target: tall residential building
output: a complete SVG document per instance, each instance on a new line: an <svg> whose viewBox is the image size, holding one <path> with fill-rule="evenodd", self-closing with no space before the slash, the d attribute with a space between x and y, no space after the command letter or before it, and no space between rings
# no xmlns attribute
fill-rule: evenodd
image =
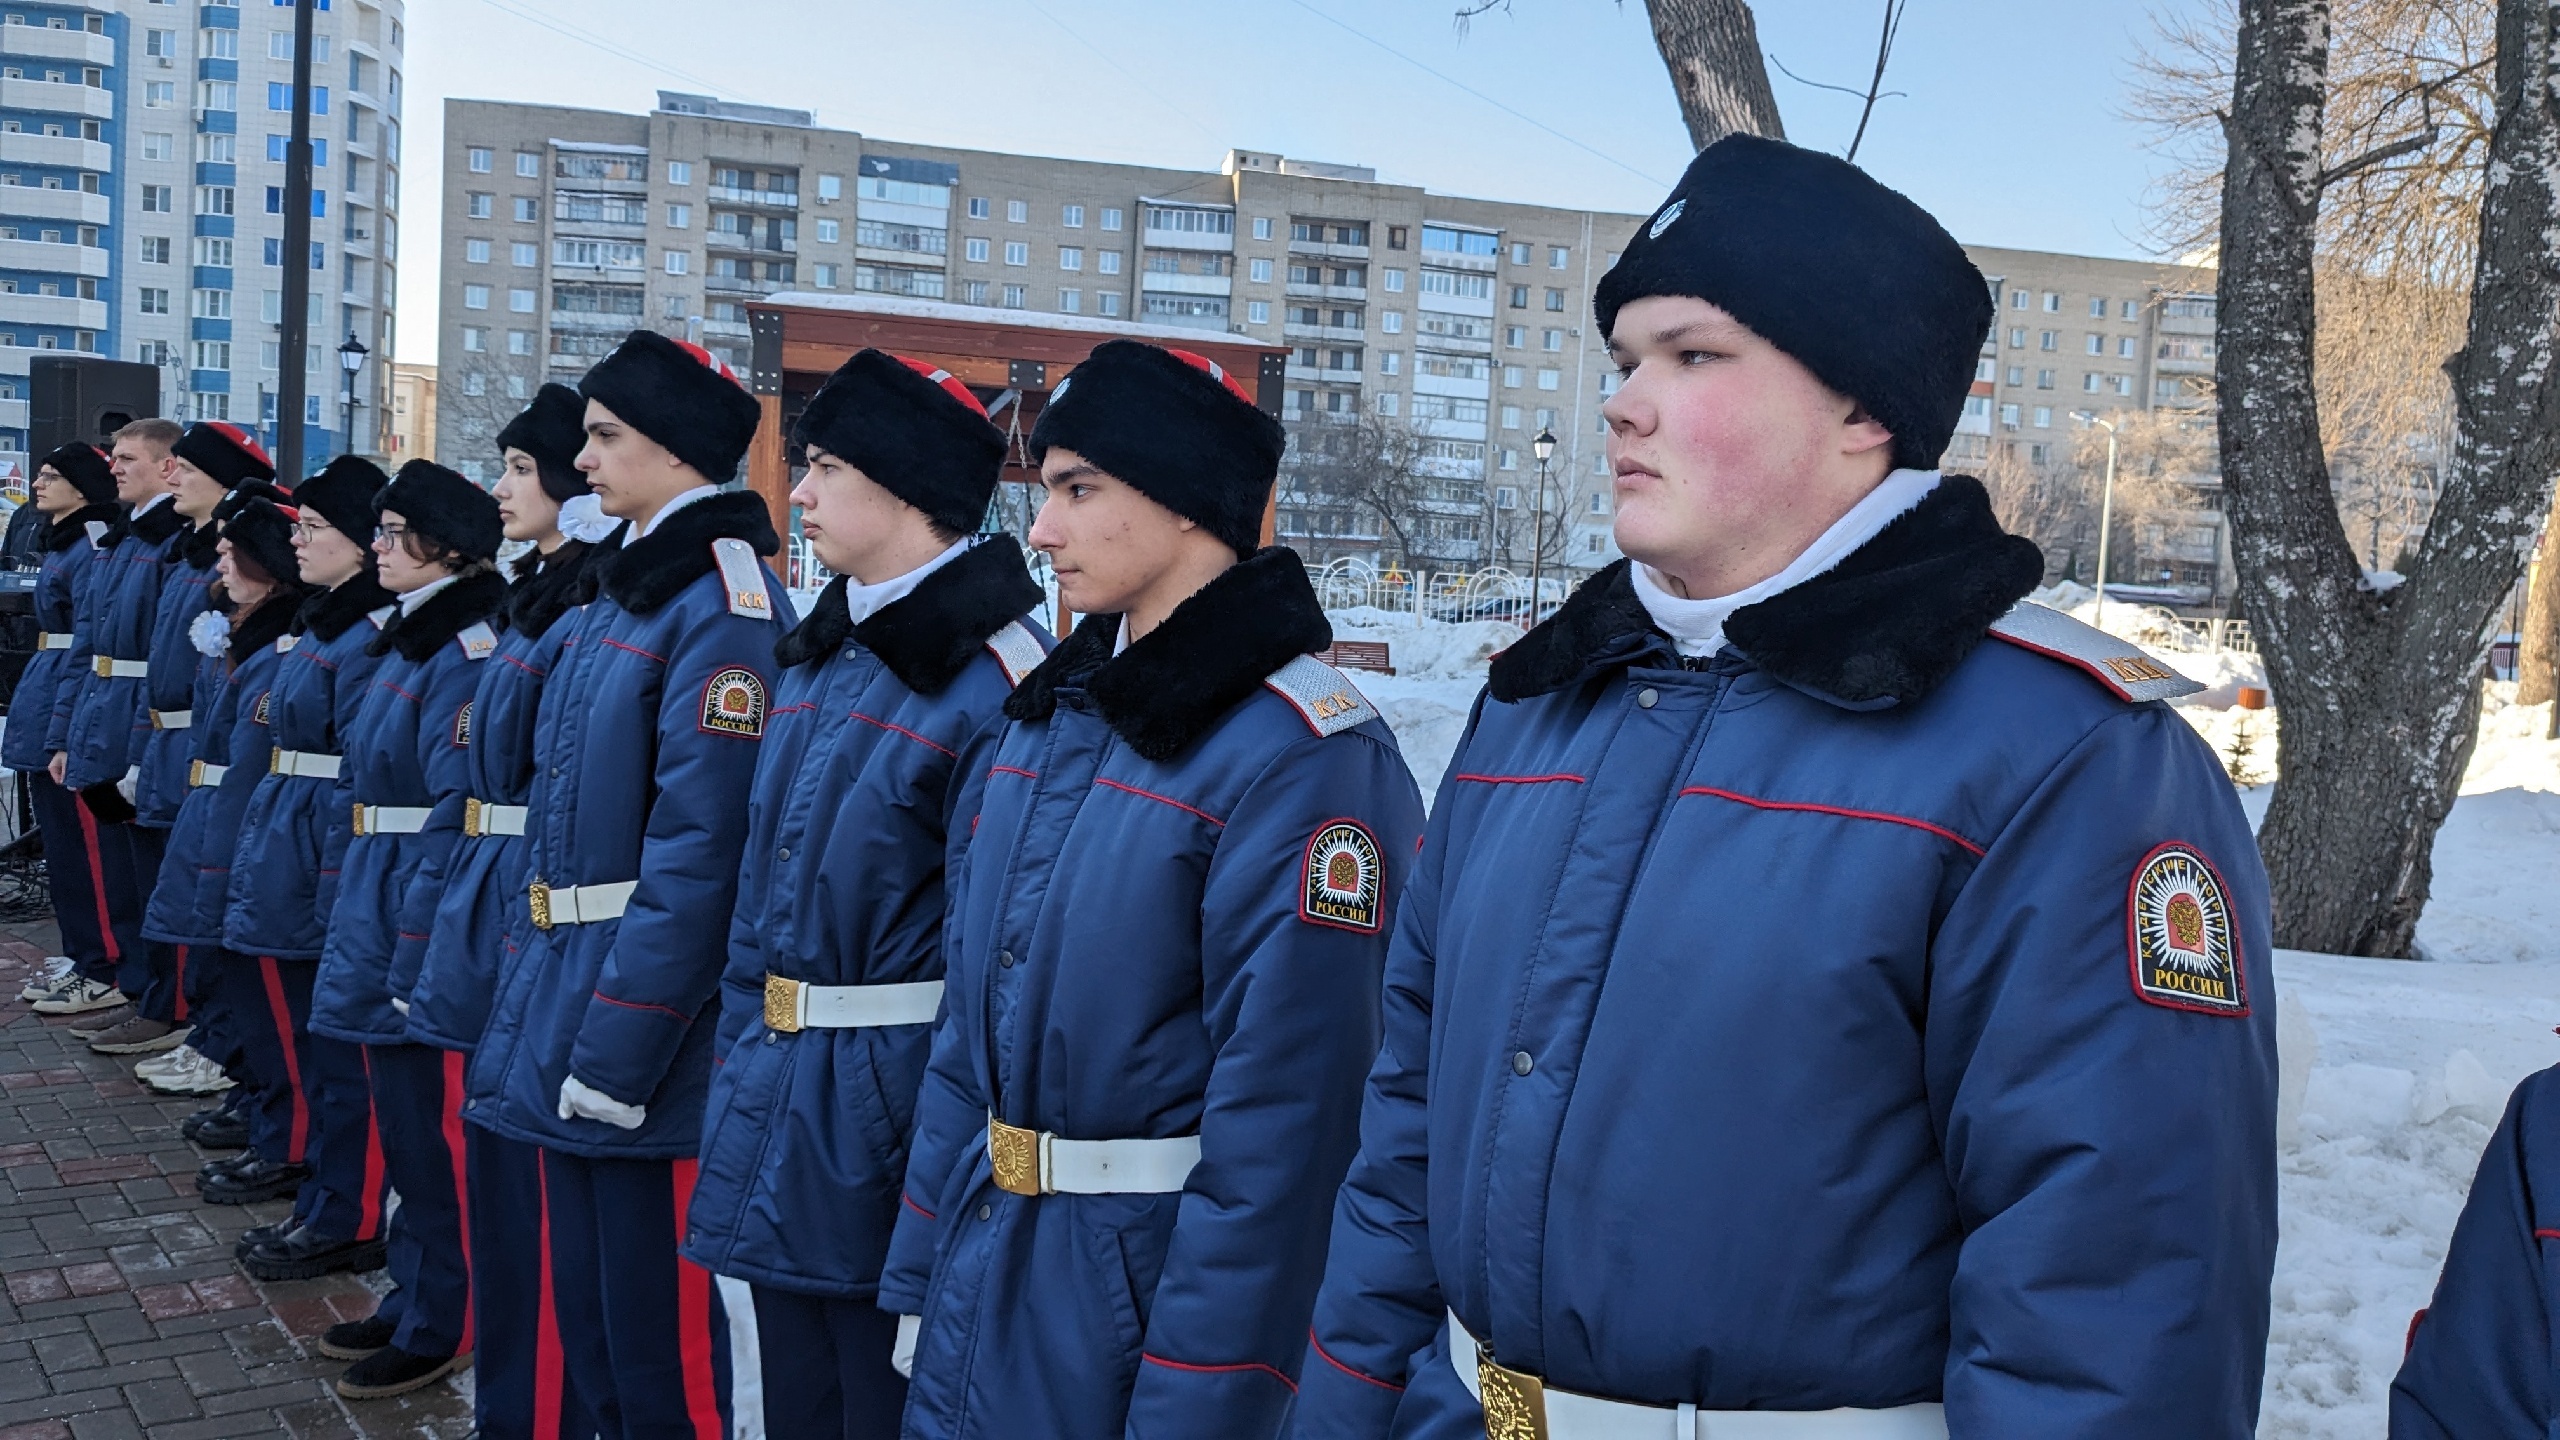
<svg viewBox="0 0 2560 1440"><path fill-rule="evenodd" d="M126 22L109 0L13 0L0 7L0 475L25 475L27 467L30 360L40 350L116 354L119 279L116 248L122 233L120 90L126 74Z"/></svg>
<svg viewBox="0 0 2560 1440"><path fill-rule="evenodd" d="M436 401L437 378L435 365L394 362L391 366L390 419L384 467L392 471L412 459L432 459L435 453Z"/></svg>
<svg viewBox="0 0 2560 1440"><path fill-rule="evenodd" d="M58 292L94 303L75 317L21 324L14 296L0 294L0 384L23 386L24 356L12 368L7 346L80 348L160 366L164 410L181 419L229 419L276 437L283 265L284 152L290 129L294 7L276 0L81 0L0 0L0 48L7 56L0 97L0 188L0 214L0 228L41 246L56 219L84 254ZM310 251L296 260L311 269L304 425L306 455L385 451L397 241L404 22L403 0L323 0L314 16L313 95L314 186ZM0 270L42 304L54 294L11 245ZM70 59L37 58L74 46L105 53L107 63L82 62L81 87L72 85ZM338 353L352 340L368 355L351 379ZM39 100L56 108L73 99L89 108L83 115L32 113ZM9 444L8 411L0 410L0 449ZM48 190L84 192L45 200Z"/></svg>

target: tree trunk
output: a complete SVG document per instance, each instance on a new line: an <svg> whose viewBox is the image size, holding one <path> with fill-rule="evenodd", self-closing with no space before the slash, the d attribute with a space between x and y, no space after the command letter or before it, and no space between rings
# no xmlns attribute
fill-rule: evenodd
<svg viewBox="0 0 2560 1440"><path fill-rule="evenodd" d="M2528 705L2552 702L2560 693L2560 497L2556 497L2550 515L2544 520L2541 559L2534 573L2521 626L2517 702ZM2555 708L2554 731L2560 733L2560 708Z"/></svg>
<svg viewBox="0 0 2560 1440"><path fill-rule="evenodd" d="M1784 133L1757 38L1755 21L1746 0L1648 0L1648 8L1659 50L1667 66L1694 147L1701 150L1726 135L1738 132L1783 140Z"/></svg>
<svg viewBox="0 0 2560 1440"><path fill-rule="evenodd" d="M2498 117L2486 170L2466 347L2451 362L2457 428L2438 503L2404 584L2382 594L2367 590L2331 493L2312 383L2313 251L2330 17L2326 0L2242 0L2222 216L2217 374L2222 461L2244 612L2254 628L2284 722L2284 766L2258 839L2271 882L2279 946L2386 957L2407 955L2429 890L2431 848L2473 748L2490 623L2516 579L2560 461L2560 388L2543 383L2555 360L2552 318L2560 301L2560 214L2551 185L2560 157L2553 107L2555 0L2499 0L2497 44Z"/></svg>

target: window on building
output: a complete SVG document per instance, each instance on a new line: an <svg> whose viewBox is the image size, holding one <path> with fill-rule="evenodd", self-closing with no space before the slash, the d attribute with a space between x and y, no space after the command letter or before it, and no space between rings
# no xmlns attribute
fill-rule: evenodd
<svg viewBox="0 0 2560 1440"><path fill-rule="evenodd" d="M1083 251L1081 247L1061 247L1059 251L1059 268L1064 271L1080 271L1083 267Z"/></svg>
<svg viewBox="0 0 2560 1440"><path fill-rule="evenodd" d="M1274 277L1273 261L1267 258L1258 258L1249 261L1249 280L1258 283L1269 283Z"/></svg>
<svg viewBox="0 0 2560 1440"><path fill-rule="evenodd" d="M2053 413L2051 407L2039 406L2034 408L2033 415L2033 424L2035 428L2050 428Z"/></svg>
<svg viewBox="0 0 2560 1440"><path fill-rule="evenodd" d="M689 229L691 208L690 204L672 203L666 206L666 226L673 229Z"/></svg>
<svg viewBox="0 0 2560 1440"><path fill-rule="evenodd" d="M474 219L487 219L493 217L494 193L473 191L466 193L466 217Z"/></svg>
<svg viewBox="0 0 2560 1440"><path fill-rule="evenodd" d="M830 218L816 221L815 229L817 242L824 244L835 244L841 241L840 221Z"/></svg>
<svg viewBox="0 0 2560 1440"><path fill-rule="evenodd" d="M1002 287L1001 296L1002 308L1019 309L1027 308L1027 286L1020 284L1007 284Z"/></svg>
<svg viewBox="0 0 2560 1440"><path fill-rule="evenodd" d="M2054 380L2055 372L2050 369L2041 369L2036 372L2036 388L2048 390L2054 388Z"/></svg>
<svg viewBox="0 0 2560 1440"><path fill-rule="evenodd" d="M2014 430L2020 426L2021 406L2012 402L2000 405L2000 420L2005 428Z"/></svg>
<svg viewBox="0 0 2560 1440"><path fill-rule="evenodd" d="M165 161L174 158L174 134L167 132L147 132L142 136L141 158L150 161Z"/></svg>
<svg viewBox="0 0 2560 1440"><path fill-rule="evenodd" d="M1029 246L1027 242L1006 242L1004 250L1004 263L1009 266L1027 266Z"/></svg>
<svg viewBox="0 0 2560 1440"><path fill-rule="evenodd" d="M684 275L690 272L690 252L670 249L664 253L664 273L671 275Z"/></svg>
<svg viewBox="0 0 2560 1440"><path fill-rule="evenodd" d="M1537 383L1539 389L1549 391L1560 389L1560 371L1552 367L1545 367L1538 370Z"/></svg>
<svg viewBox="0 0 2560 1440"><path fill-rule="evenodd" d="M2106 337L2096 333L2091 333L2086 336L2086 353L2094 356L2104 354Z"/></svg>
<svg viewBox="0 0 2560 1440"><path fill-rule="evenodd" d="M1542 331L1542 349L1549 352L1559 352L1563 349L1564 331L1557 328L1547 328Z"/></svg>
<svg viewBox="0 0 2560 1440"><path fill-rule="evenodd" d="M2127 335L2118 337L2116 352L2117 358L2133 358L2136 354L2137 339L2133 336Z"/></svg>
<svg viewBox="0 0 2560 1440"><path fill-rule="evenodd" d="M466 166L470 174L492 174L493 164L493 151L486 147L468 147L466 151ZM290 85L275 86L271 85L271 92L277 89L285 90L285 109L290 109ZM288 38L279 35L279 39Z"/></svg>
<svg viewBox="0 0 2560 1440"><path fill-rule="evenodd" d="M831 263L820 263L813 265L813 284L820 289L834 289L838 287L838 266Z"/></svg>
<svg viewBox="0 0 2560 1440"><path fill-rule="evenodd" d="M1247 303L1247 317L1250 324L1269 324L1271 312L1270 301L1252 301Z"/></svg>
<svg viewBox="0 0 2560 1440"><path fill-rule="evenodd" d="M985 197L969 197L966 202L966 213L969 218L978 219L987 219L991 217L991 201Z"/></svg>
<svg viewBox="0 0 2560 1440"><path fill-rule="evenodd" d="M490 263L492 256L492 242L486 239L472 238L465 241L465 261L470 264L483 264Z"/></svg>
<svg viewBox="0 0 2560 1440"><path fill-rule="evenodd" d="M2062 297L2059 292L2043 292L2042 307L2046 312L2059 313L2061 309L2061 303Z"/></svg>
<svg viewBox="0 0 2560 1440"><path fill-rule="evenodd" d="M511 288L509 292L509 308L511 312L530 314L535 310L536 292L529 288Z"/></svg>
<svg viewBox="0 0 2560 1440"><path fill-rule="evenodd" d="M2098 372L2084 372L2084 392L2095 393L2100 389L2102 378Z"/></svg>
<svg viewBox="0 0 2560 1440"><path fill-rule="evenodd" d="M1548 257L1549 268L1556 270L1563 270L1569 267L1570 251L1568 247L1554 246L1549 248Z"/></svg>
<svg viewBox="0 0 2560 1440"><path fill-rule="evenodd" d="M819 201L823 203L833 203L841 200L842 193L842 177L836 174L821 173L818 177L817 192Z"/></svg>
<svg viewBox="0 0 2560 1440"><path fill-rule="evenodd" d="M2058 332L2049 330L2039 331L2038 342L2038 349L2050 352L2058 350Z"/></svg>
<svg viewBox="0 0 2560 1440"><path fill-rule="evenodd" d="M1389 268L1382 271L1382 288L1389 293L1401 293L1405 290L1406 272L1400 268Z"/></svg>
<svg viewBox="0 0 2560 1440"><path fill-rule="evenodd" d="M1268 241L1274 237L1274 220L1270 217L1254 217L1252 225L1252 238L1259 241Z"/></svg>
<svg viewBox="0 0 2560 1440"><path fill-rule="evenodd" d="M1059 292L1059 309L1061 313L1078 314L1082 312L1082 289L1073 287L1062 287Z"/></svg>
<svg viewBox="0 0 2560 1440"><path fill-rule="evenodd" d="M169 291L165 288L139 287L137 292L139 313L150 315L169 315Z"/></svg>
<svg viewBox="0 0 2560 1440"><path fill-rule="evenodd" d="M1007 203L1007 219L1009 223L1027 223L1028 213L1028 205L1026 201L1010 199Z"/></svg>
<svg viewBox="0 0 2560 1440"><path fill-rule="evenodd" d="M1563 289L1550 287L1545 290L1545 309L1551 312L1563 312L1566 308L1566 293Z"/></svg>
<svg viewBox="0 0 2560 1440"><path fill-rule="evenodd" d="M234 188L229 186L197 186L196 191L196 214L206 216L229 216L235 213L236 198ZM316 191L313 197L315 204L315 214L319 212L326 195Z"/></svg>
<svg viewBox="0 0 2560 1440"><path fill-rule="evenodd" d="M534 242L511 242L511 261L514 266L520 268L532 268L539 264L539 248ZM639 247L635 245L629 248L636 254Z"/></svg>
<svg viewBox="0 0 2560 1440"><path fill-rule="evenodd" d="M231 368L231 343L226 340L197 340L196 345L196 368L200 370L227 370Z"/></svg>
<svg viewBox="0 0 2560 1440"><path fill-rule="evenodd" d="M991 256L991 243L988 239L980 237L969 237L964 240L964 258L968 261L978 263L987 263Z"/></svg>
<svg viewBox="0 0 2560 1440"><path fill-rule="evenodd" d="M1104 250L1097 254L1097 273L1104 275L1116 275L1122 273L1122 253L1115 250ZM1264 278L1268 279L1267 268Z"/></svg>
<svg viewBox="0 0 2560 1440"><path fill-rule="evenodd" d="M1101 229L1108 232L1118 232L1124 228L1124 214L1120 208L1106 207L1101 212Z"/></svg>
<svg viewBox="0 0 2560 1440"><path fill-rule="evenodd" d="M1502 383L1505 387L1518 388L1525 384L1525 368L1520 366L1504 366L1502 370Z"/></svg>
<svg viewBox="0 0 2560 1440"><path fill-rule="evenodd" d="M1085 207L1080 204L1065 204L1061 210L1061 223L1064 228L1082 228L1085 223Z"/></svg>
<svg viewBox="0 0 2560 1440"><path fill-rule="evenodd" d="M463 295L464 308L474 310L485 310L489 308L491 291L491 287L484 285L465 285Z"/></svg>
<svg viewBox="0 0 2560 1440"><path fill-rule="evenodd" d="M1402 351L1381 351L1378 356L1380 374L1391 376L1401 374Z"/></svg>
<svg viewBox="0 0 2560 1440"><path fill-rule="evenodd" d="M2004 384L2013 387L2022 386L2025 382L2025 371L2023 366L2011 365L2004 371Z"/></svg>
<svg viewBox="0 0 2560 1440"><path fill-rule="evenodd" d="M516 221L522 223L539 223L539 201L535 197L520 196L513 199L513 214Z"/></svg>
<svg viewBox="0 0 2560 1440"><path fill-rule="evenodd" d="M1523 285L1514 285L1509 288L1509 307L1516 309L1527 309L1529 302L1530 287Z"/></svg>
<svg viewBox="0 0 2560 1440"><path fill-rule="evenodd" d="M1381 333L1394 334L1402 333L1404 326L1404 317L1402 312L1389 311L1381 313Z"/></svg>
<svg viewBox="0 0 2560 1440"><path fill-rule="evenodd" d="M1524 242L1513 242L1510 247L1510 264L1525 266L1531 263L1531 246Z"/></svg>
<svg viewBox="0 0 2560 1440"><path fill-rule="evenodd" d="M2132 300L2125 300L2120 303L2119 319L2126 321L2133 321L2139 318L2139 302Z"/></svg>
<svg viewBox="0 0 2560 1440"><path fill-rule="evenodd" d="M464 376L464 392L466 396L479 397L486 394L486 380L484 374L472 371Z"/></svg>
<svg viewBox="0 0 2560 1440"><path fill-rule="evenodd" d="M144 185L140 187L141 208L147 213L170 213L173 209L172 187L165 185Z"/></svg>
<svg viewBox="0 0 2560 1440"><path fill-rule="evenodd" d="M2130 397L2133 392L2133 376L2120 374L2112 377L2112 385L2114 393L2120 396Z"/></svg>
<svg viewBox="0 0 2560 1440"><path fill-rule="evenodd" d="M145 263L162 264L170 263L172 250L170 236L145 237L141 243L140 260Z"/></svg>
<svg viewBox="0 0 2560 1440"><path fill-rule="evenodd" d="M689 161L670 160L666 166L667 183L671 186L690 186L692 179L692 165Z"/></svg>
<svg viewBox="0 0 2560 1440"><path fill-rule="evenodd" d="M1122 312L1122 297L1114 292L1103 292L1097 296L1097 313L1104 317L1118 317Z"/></svg>

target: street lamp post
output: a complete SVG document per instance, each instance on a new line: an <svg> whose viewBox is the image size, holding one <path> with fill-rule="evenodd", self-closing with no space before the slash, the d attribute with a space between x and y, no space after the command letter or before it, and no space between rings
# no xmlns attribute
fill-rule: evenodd
<svg viewBox="0 0 2560 1440"><path fill-rule="evenodd" d="M2102 493L2101 527L2098 548L2095 596L2095 624L2102 629L2111 524L2112 491L2117 461L2117 427L2115 423L2099 418L2093 411L2076 411L2075 418L2085 425L2095 425L2107 431L2107 452Z"/></svg>
<svg viewBox="0 0 2560 1440"><path fill-rule="evenodd" d="M346 341L337 348L344 376L343 406L344 410L343 434L345 438L343 453L352 454L356 452L353 415L358 402L355 393L355 379L370 352L354 332L350 332Z"/></svg>
<svg viewBox="0 0 2560 1440"><path fill-rule="evenodd" d="M1533 528L1532 581L1528 625L1533 628L1539 621L1542 597L1543 527L1547 490L1549 461L1558 442L1550 428L1543 428L1530 443L1540 471Z"/></svg>

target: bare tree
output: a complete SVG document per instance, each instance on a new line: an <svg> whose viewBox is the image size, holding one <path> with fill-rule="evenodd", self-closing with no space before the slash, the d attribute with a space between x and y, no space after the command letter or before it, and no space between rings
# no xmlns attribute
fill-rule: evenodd
<svg viewBox="0 0 2560 1440"><path fill-rule="evenodd" d="M2451 805L2476 735L2489 623L2513 587L2560 468L2560 388L2550 384L2560 292L2560 117L2554 114L2556 0L2496 0L2492 45L2480 53L2443 48L2474 36L2487 0L2346 0L2335 45L2329 0L2240 0L2220 206L2219 351L2220 447L2242 596L2284 715L2286 762L2259 835L2274 894L2277 943L2310 950L2405 956L2430 890L2432 841ZM2462 344L2446 363L2455 413L2431 512L2398 587L2372 587L2339 516L2322 419L2314 283L2324 262L2367 276L2436 281L2469 270ZM2409 77L2366 94L2367 71L2333 71L2333 59L2365 53L2394 36ZM2449 99L2487 74L2491 93L2467 110L2486 131L2476 145L2445 119ZM2475 145L2463 165L2436 159L2447 142ZM2427 165L2450 167L2432 187L2410 173Z"/></svg>
<svg viewBox="0 0 2560 1440"><path fill-rule="evenodd" d="M437 462L467 475L495 474L476 467L499 460L495 445L495 435L530 403L530 397L544 381L540 357L511 357L491 353L474 355L442 377L437 398ZM524 392L521 398L511 393L511 379Z"/></svg>
<svg viewBox="0 0 2560 1440"><path fill-rule="evenodd" d="M2556 497L2543 526L2539 561L2535 568L2522 620L2518 664L2518 704L2541 704L2560 699L2560 497ZM2555 705L2551 729L2552 738L2560 738L2560 705Z"/></svg>
<svg viewBox="0 0 2560 1440"><path fill-rule="evenodd" d="M1471 561L1480 547L1477 485L1465 477L1448 474L1430 455L1431 441L1407 420L1370 413L1302 419L1293 428L1293 442L1279 482L1281 504L1308 512L1351 511L1371 517L1379 529L1381 557L1409 566L1453 568Z"/></svg>
<svg viewBox="0 0 2560 1440"><path fill-rule="evenodd" d="M2156 538L2182 513L2196 509L2213 476L2212 431L2208 414L2163 408L2155 411L2112 411L2117 452L2113 503L2105 504L2107 433L2094 425L2075 432L2059 463L2035 464L2013 443L1996 444L1979 473L2004 528L2034 540L2046 554L2048 578L2091 584L2097 577L2098 532L2103 514L2111 519L2108 541L2110 583L2139 578L2147 555L2163 548Z"/></svg>
<svg viewBox="0 0 2560 1440"><path fill-rule="evenodd" d="M1650 21L1694 148L1702 149L1729 134L1742 133L1784 140L1784 130L1767 75L1751 9L1746 0L1646 0ZM1510 8L1511 0L1463 0L1455 12L1461 25L1481 14ZM1887 50L1901 0L1887 0ZM1880 56L1876 69L1879 84L1884 66Z"/></svg>

